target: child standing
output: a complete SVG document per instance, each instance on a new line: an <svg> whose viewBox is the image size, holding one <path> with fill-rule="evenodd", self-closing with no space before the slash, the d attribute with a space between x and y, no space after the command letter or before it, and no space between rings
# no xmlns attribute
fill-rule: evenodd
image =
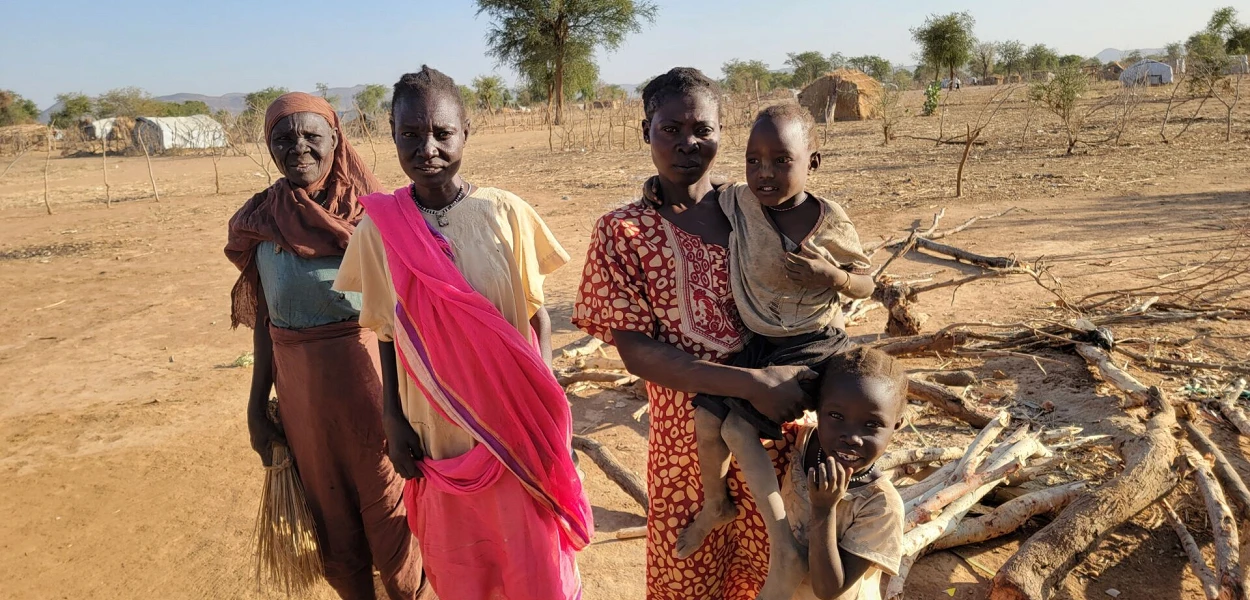
<svg viewBox="0 0 1250 600"><path fill-rule="evenodd" d="M901 423L908 381L900 363L876 349L858 348L829 359L818 396L816 426L803 425L795 447L791 471L781 489L792 530L801 545L806 545L810 574L793 599L880 600L882 573L896 577L901 559L904 509L901 498L889 479L873 468L877 459L883 454Z"/></svg>
<svg viewBox="0 0 1250 600"><path fill-rule="evenodd" d="M874 285L867 273L870 266L851 221L839 205L804 191L809 170L818 168L822 159L814 139L814 122L808 111L795 103L767 107L757 117L747 142L747 183L730 186L721 192L719 200L733 227L730 243L731 280L734 299L745 325L756 335L729 364L744 368L791 365L818 367L850 344L842 326L841 297L862 298L870 296ZM759 438L781 439L780 425L768 419L743 399L700 395L694 397L696 434L704 498L703 508L677 540L678 557L685 557L696 551L710 531L732 519L736 513L726 482L731 450L737 459L770 533L769 573L759 597L763 600L789 600L806 571L800 546L791 533L773 469Z"/></svg>

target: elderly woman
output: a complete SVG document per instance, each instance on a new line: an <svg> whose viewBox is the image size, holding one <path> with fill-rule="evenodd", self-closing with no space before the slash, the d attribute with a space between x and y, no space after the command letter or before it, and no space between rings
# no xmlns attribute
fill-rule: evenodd
<svg viewBox="0 0 1250 600"><path fill-rule="evenodd" d="M731 294L727 249L731 227L719 204L708 174L717 153L720 131L719 87L696 69L676 68L654 79L643 92L644 110L643 134L658 173L662 204L641 200L601 216L591 239L573 318L576 326L617 347L628 370L646 380L651 413L647 474L650 505L646 554L648 600L675 600L691 598L755 600L765 580L769 555L767 529L737 469L725 464L736 517L711 532L687 558L678 558L679 536L702 504L691 398L696 393L741 397L774 422L789 422L800 414L805 395L801 382L814 379L817 373L805 367L738 368L721 364L742 348L745 333ZM795 440L792 428L778 441L764 442L779 473L785 472L787 448Z"/></svg>
<svg viewBox="0 0 1250 600"><path fill-rule="evenodd" d="M356 197L382 189L342 134L336 113L325 100L300 92L279 97L266 111L264 131L272 157L284 177L246 202L230 220L226 255L242 272L232 292L232 324L253 327L255 364L247 414L251 443L265 465L271 465L274 444L289 445L315 521L327 580L343 599L375 599L372 566L378 567L389 598L417 599L423 584L421 557L408 529L401 496L403 483L386 459L377 342L372 332L359 326L360 295L331 290L349 240L364 212ZM266 416L269 393L277 386L281 430Z"/></svg>

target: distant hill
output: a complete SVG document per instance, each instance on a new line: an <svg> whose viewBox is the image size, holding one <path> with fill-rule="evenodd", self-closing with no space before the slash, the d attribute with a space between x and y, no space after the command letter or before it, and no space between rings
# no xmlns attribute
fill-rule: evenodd
<svg viewBox="0 0 1250 600"><path fill-rule="evenodd" d="M1107 63L1115 61L1119 61L1136 51L1144 57L1152 55L1166 55L1166 48L1145 48L1134 50L1120 50L1112 48L1108 48L1098 53L1095 57L1102 63Z"/></svg>
<svg viewBox="0 0 1250 600"><path fill-rule="evenodd" d="M174 94L154 97L156 100L181 103L191 101L202 101L213 111L226 110L234 114L242 113L246 108L245 93L230 93L219 96L212 96L190 93L178 93ZM328 96L337 97L335 108L340 111L351 110L353 97L364 89L366 85L358 85L351 87L329 88ZM42 112L37 119L41 123L47 123L50 119L50 115L61 109L61 104L57 103Z"/></svg>

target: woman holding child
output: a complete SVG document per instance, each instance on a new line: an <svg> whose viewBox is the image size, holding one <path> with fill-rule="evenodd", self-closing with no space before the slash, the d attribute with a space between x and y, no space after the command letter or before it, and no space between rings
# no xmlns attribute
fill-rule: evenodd
<svg viewBox="0 0 1250 600"><path fill-rule="evenodd" d="M717 153L720 131L717 85L695 69L677 68L653 80L644 91L644 139L650 146L665 201L661 205L640 201L603 215L593 233L573 318L578 327L616 346L630 371L647 380L651 419L648 462L649 507L647 551L647 597L654 599L718 598L754 600L763 583L768 567L767 531L750 498L742 495L743 479L735 469L728 473L729 486L742 505L732 522L711 532L704 543L686 559L677 558L677 538L701 505L691 401L694 392L744 397L776 422L788 422L800 415L806 394L800 384L815 379L816 372L806 367L735 368L719 365L743 348L744 330L731 295L727 249L731 226L718 204L708 173ZM767 445L778 470L783 471L792 435Z"/></svg>
<svg viewBox="0 0 1250 600"><path fill-rule="evenodd" d="M865 297L873 288L855 230L839 206L805 193L806 172L820 165L819 149L812 142L810 116L796 107L773 107L758 116L747 145L747 184L714 190L708 174L719 140L719 90L697 70L678 68L653 80L644 91L644 137L659 175L644 187L644 200L603 215L592 238L573 320L581 329L617 346L628 370L648 381L651 420L648 465L651 506L648 523L647 568L648 598L709 598L783 600L801 597L874 598L878 573L897 570L896 548L888 548L901 532L901 505L885 480L879 493L859 490L877 480L873 465L895 428L905 386L895 363L878 353L848 350L838 305L839 296ZM788 472L806 483L800 504L794 504L796 485L780 491L777 477ZM807 408L819 412L819 442L811 423L785 425ZM741 469L730 467L730 449ZM826 365L835 365L817 386ZM865 501L851 501L851 488Z"/></svg>

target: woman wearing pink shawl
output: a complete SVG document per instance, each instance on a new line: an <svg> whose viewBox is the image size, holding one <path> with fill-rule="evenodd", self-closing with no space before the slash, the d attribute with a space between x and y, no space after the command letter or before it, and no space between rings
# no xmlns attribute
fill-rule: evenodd
<svg viewBox="0 0 1250 600"><path fill-rule="evenodd" d="M562 600L582 597L574 553L588 543L593 532L590 507L571 457L571 418L565 394L550 372L550 325L543 303L543 279L569 259L532 207L503 189L473 187L457 174L470 128L456 83L442 73L424 66L421 72L405 75L394 87L392 129L401 165L413 183L390 194L378 193L359 199L367 213L351 238L335 288L362 292L361 325L377 331L383 368L383 420L391 462L407 482L404 492L411 527L421 546L430 585L441 598L472 600Z"/></svg>

